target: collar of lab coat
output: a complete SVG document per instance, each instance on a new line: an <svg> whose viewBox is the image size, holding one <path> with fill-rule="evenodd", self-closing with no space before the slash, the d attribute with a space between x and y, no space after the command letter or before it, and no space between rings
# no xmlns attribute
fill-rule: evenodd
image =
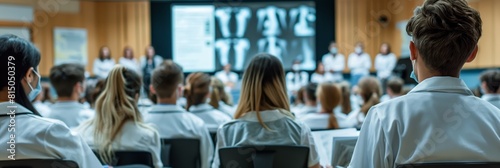
<svg viewBox="0 0 500 168"><path fill-rule="evenodd" d="M500 94L486 94L481 97L483 100L490 101L499 101L500 99Z"/></svg>
<svg viewBox="0 0 500 168"><path fill-rule="evenodd" d="M426 79L420 83L414 88L409 92L409 94L419 92L435 92L454 93L466 95L473 95L472 91L471 91L461 79L453 77L433 77Z"/></svg>
<svg viewBox="0 0 500 168"><path fill-rule="evenodd" d="M186 110L178 105L167 105L160 104L152 106L150 111L148 112L151 113L177 113L186 112Z"/></svg>
<svg viewBox="0 0 500 168"><path fill-rule="evenodd" d="M207 103L203 103L205 104L194 105L189 108L189 111L193 113L196 113L209 111L215 109L212 106Z"/></svg>
<svg viewBox="0 0 500 168"><path fill-rule="evenodd" d="M52 108L73 108L77 107L80 108L85 108L84 105L76 101L59 101L49 106Z"/></svg>
<svg viewBox="0 0 500 168"><path fill-rule="evenodd" d="M316 106L310 106L306 105L304 106L303 106L301 110L302 110L303 114L313 113L317 113L318 111L318 107Z"/></svg>
<svg viewBox="0 0 500 168"><path fill-rule="evenodd" d="M267 122L274 121L287 117L290 117L283 112L277 109L275 110L270 110L260 111L259 113L263 122ZM257 112L249 112L245 114L239 119L253 122L258 122Z"/></svg>
<svg viewBox="0 0 500 168"><path fill-rule="evenodd" d="M15 110L15 113L32 113L31 111L27 109L23 106L19 104L15 103L5 102L1 102L0 105L0 115L10 114L11 109L12 110Z"/></svg>

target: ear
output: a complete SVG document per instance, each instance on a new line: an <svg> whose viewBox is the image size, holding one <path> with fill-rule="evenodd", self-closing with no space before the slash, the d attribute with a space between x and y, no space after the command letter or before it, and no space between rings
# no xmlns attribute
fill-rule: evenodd
<svg viewBox="0 0 500 168"><path fill-rule="evenodd" d="M32 83L35 78L36 75L35 75L33 71L34 71L33 67L32 67L29 69L28 70L25 75L26 81L27 82Z"/></svg>
<svg viewBox="0 0 500 168"><path fill-rule="evenodd" d="M475 48L469 57L468 58L466 62L469 63L473 61L476 57L478 51L478 47L477 44Z"/></svg>
<svg viewBox="0 0 500 168"><path fill-rule="evenodd" d="M150 91L152 94L156 94L156 91L152 85L151 83L149 86Z"/></svg>
<svg viewBox="0 0 500 168"><path fill-rule="evenodd" d="M419 55L418 51L413 41L411 41L409 46L410 50L410 58L412 61L417 59Z"/></svg>

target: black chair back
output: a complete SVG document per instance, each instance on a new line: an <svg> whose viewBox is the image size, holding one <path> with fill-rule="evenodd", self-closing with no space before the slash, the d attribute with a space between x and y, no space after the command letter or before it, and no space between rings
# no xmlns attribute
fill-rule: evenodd
<svg viewBox="0 0 500 168"><path fill-rule="evenodd" d="M180 138L178 139L162 139L162 147L161 156L164 167L179 168L197 168L201 167L200 146L200 139L194 139Z"/></svg>
<svg viewBox="0 0 500 168"><path fill-rule="evenodd" d="M289 168L307 168L309 155L309 148L304 146L288 146L274 145L272 146L258 146L236 147L231 147L221 148L219 151L220 163L220 167L258 168L280 168L284 167Z"/></svg>
<svg viewBox="0 0 500 168"><path fill-rule="evenodd" d="M6 160L0 161L0 168L53 168L79 168L78 164L76 162L72 161L63 160L55 159L21 159L19 160Z"/></svg>
<svg viewBox="0 0 500 168"><path fill-rule="evenodd" d="M442 162L440 163L420 163L410 164L398 165L397 168L500 168L500 162Z"/></svg>
<svg viewBox="0 0 500 168"><path fill-rule="evenodd" d="M152 156L153 155L149 152L143 151L115 151L113 160L111 164L108 165L112 166L116 166L135 165L142 165L154 168L154 164ZM101 162L103 164L107 164L102 161L100 155L95 150L94 152Z"/></svg>
<svg viewBox="0 0 500 168"><path fill-rule="evenodd" d="M214 145L215 148L217 141L217 133L215 132L211 132L209 133L212 141Z"/></svg>

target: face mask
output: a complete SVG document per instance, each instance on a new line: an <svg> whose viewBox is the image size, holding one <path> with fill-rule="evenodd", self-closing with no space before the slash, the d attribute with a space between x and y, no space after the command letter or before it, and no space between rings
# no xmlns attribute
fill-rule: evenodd
<svg viewBox="0 0 500 168"><path fill-rule="evenodd" d="M294 64L293 66L292 64L292 69L293 71L297 71L300 70L300 65L296 64Z"/></svg>
<svg viewBox="0 0 500 168"><path fill-rule="evenodd" d="M338 50L337 52L337 48L331 48L330 51L331 54L337 54Z"/></svg>
<svg viewBox="0 0 500 168"><path fill-rule="evenodd" d="M30 87L31 91L28 95L29 100L32 101L38 96L42 89L41 86L41 78L39 74L35 71L33 69L33 71L38 77L38 83L35 89L33 89L33 88L29 82L27 82L28 86Z"/></svg>
<svg viewBox="0 0 500 168"><path fill-rule="evenodd" d="M413 68L412 66L413 69L410 75L410 78L414 79L417 83L419 83L418 78L415 73L414 70L414 64L416 63L413 63Z"/></svg>
<svg viewBox="0 0 500 168"><path fill-rule="evenodd" d="M363 50L361 47L355 47L355 53L360 54L364 51Z"/></svg>

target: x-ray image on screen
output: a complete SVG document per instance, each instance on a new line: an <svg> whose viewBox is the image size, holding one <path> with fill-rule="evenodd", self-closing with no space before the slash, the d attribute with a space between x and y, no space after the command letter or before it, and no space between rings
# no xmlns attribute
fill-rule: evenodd
<svg viewBox="0 0 500 168"><path fill-rule="evenodd" d="M217 69L221 69L224 64L232 64L235 70L243 70L253 55L264 52L269 53L279 58L283 63L286 69L290 69L294 60L299 60L302 62L301 67L304 70L313 70L315 67L315 28L316 14L314 2L279 2L265 3L241 3L237 5L231 4L231 6L223 3L215 4L215 9L214 16L216 21L215 28L215 48Z"/></svg>

